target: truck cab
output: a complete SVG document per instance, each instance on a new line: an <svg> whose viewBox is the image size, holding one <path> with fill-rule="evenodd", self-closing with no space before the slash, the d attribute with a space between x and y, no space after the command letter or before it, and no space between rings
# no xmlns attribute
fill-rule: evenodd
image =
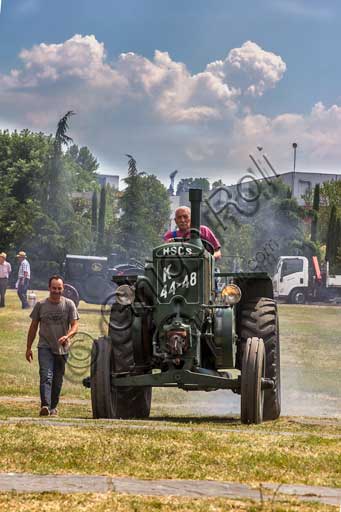
<svg viewBox="0 0 341 512"><path fill-rule="evenodd" d="M294 304L304 304L307 298L309 285L309 262L307 258L302 256L287 256L283 257L280 257L277 266L276 271L273 277L273 283L274 297L277 299L281 299Z"/></svg>

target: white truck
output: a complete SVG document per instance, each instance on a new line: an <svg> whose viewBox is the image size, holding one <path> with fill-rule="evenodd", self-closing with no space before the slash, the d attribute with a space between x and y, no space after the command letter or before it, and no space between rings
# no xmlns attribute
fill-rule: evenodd
<svg viewBox="0 0 341 512"><path fill-rule="evenodd" d="M329 264L327 261L322 272L316 256L313 256L309 261L307 257L297 256L283 256L279 258L276 270L273 279L274 299L281 300L295 304L303 304L307 301L334 301L341 297L341 275L333 275L329 273Z"/></svg>

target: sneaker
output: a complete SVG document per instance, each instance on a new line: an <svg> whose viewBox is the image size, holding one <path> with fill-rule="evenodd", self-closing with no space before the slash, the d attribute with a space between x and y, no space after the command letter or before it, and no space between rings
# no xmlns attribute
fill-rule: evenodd
<svg viewBox="0 0 341 512"><path fill-rule="evenodd" d="M41 407L40 411L39 416L49 416L50 413L48 407L46 406L42 406L44 407Z"/></svg>
<svg viewBox="0 0 341 512"><path fill-rule="evenodd" d="M57 416L58 414L58 409L56 408L54 408L50 410L50 415L53 416Z"/></svg>

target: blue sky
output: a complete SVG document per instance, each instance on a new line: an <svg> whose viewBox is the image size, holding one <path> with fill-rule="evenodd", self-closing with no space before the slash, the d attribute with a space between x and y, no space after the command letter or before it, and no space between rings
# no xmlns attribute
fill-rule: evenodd
<svg viewBox="0 0 341 512"><path fill-rule="evenodd" d="M209 177L236 176L247 164L247 155L257 143L264 145L281 172L287 171L291 164L290 145L294 137L299 144L298 163L302 170L338 171L341 159L337 135L341 133L341 99L340 82L341 68L339 63L341 7L338 1L274 0L245 1L217 0L103 0L95 2L87 0L3 0L0 21L0 127L24 127L53 131L58 115L72 107L78 111L72 134L77 142L87 144L99 158L104 168L123 169L125 152L132 153L146 170L153 170L163 177L174 168L183 169L182 175L193 173ZM80 70L87 62L87 51L92 66L87 77ZM90 72L101 76L101 83L95 83ZM138 56L122 61L121 53ZM43 44L43 51L32 53L32 48ZM155 61L156 49L163 55ZM20 75L14 81L12 69ZM78 62L77 51L80 46L82 51ZM217 60L225 64L211 67Z"/></svg>

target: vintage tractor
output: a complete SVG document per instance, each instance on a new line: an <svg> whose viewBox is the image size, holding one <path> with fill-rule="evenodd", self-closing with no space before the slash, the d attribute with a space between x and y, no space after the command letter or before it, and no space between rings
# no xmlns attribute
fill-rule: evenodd
<svg viewBox="0 0 341 512"><path fill-rule="evenodd" d="M200 223L201 190L190 190L191 214L191 236L190 240L178 239L170 243L164 243L153 250L153 259L146 262L144 276L115 276L117 301L111 307L108 336L95 340L92 347L90 384L93 414L94 418L144 418L150 415L152 387L178 387L187 391L229 389L241 395L241 422L249 424L279 418L281 406L280 385L280 352L277 307L273 297L271 279L264 273L233 274L225 273L216 274L214 257L205 248L199 235Z"/></svg>

